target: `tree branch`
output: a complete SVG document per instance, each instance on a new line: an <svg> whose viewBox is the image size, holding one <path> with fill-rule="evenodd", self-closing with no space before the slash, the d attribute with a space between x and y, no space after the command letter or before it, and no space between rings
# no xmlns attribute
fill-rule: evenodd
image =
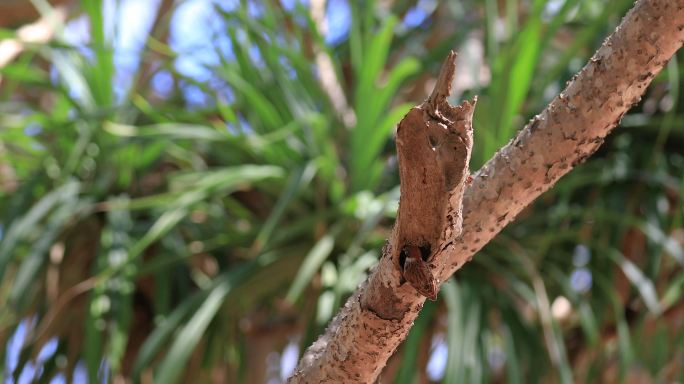
<svg viewBox="0 0 684 384"><path fill-rule="evenodd" d="M484 166L474 177L463 198L463 215L462 236L456 237L457 231L449 232L449 226L459 229L448 221L444 221L437 252L428 259L433 275L440 281L445 281L537 197L555 184L557 180L598 149L605 137L633 104L637 103L650 82L682 44L684 37L684 0L639 0L589 62L559 95ZM384 248L379 264L333 320L325 332L304 354L290 382L373 382L390 356L407 335L422 306L425 298L409 285L401 283L401 267L395 246L400 243L397 229L402 225L401 208L409 195L418 191L403 188L409 180L401 179L400 213L389 245ZM452 205L441 201L441 205L449 205L447 214L458 216ZM400 129L414 111L415 107L400 124ZM399 157L402 150L398 139Z"/></svg>

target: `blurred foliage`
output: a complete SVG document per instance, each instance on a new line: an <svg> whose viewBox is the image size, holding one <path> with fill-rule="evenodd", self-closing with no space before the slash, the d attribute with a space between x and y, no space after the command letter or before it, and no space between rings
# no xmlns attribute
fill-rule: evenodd
<svg viewBox="0 0 684 384"><path fill-rule="evenodd" d="M25 335L18 357L0 347L2 374L14 381L31 365L35 381L45 382L61 373L70 382L76 366L94 383L124 375L136 382L258 382L281 377L279 355L297 344L300 352L313 341L374 264L392 225L398 199L398 179L391 135L394 126L411 106L421 103L448 49L459 51L458 98L478 96L472 169L477 169L555 96L614 28L633 1L521 0L442 2L397 0L393 2L332 2L351 9L350 30L334 43L326 43L308 6L263 2L213 8L220 21L213 43L218 60L206 67L212 77L202 80L183 75L173 65L181 55L168 44L168 25L174 7L163 11L148 38L132 83L119 93L112 41L99 0L83 2L80 11L89 19L91 36L87 47L70 46L59 37L49 44L29 46L16 60L0 69L0 162L2 166L0 268L0 345L7 346L18 328ZM391 359L382 381L408 383L427 379L426 366L446 357L445 368L430 368L430 379L447 382L682 381L684 227L682 203L684 164L684 104L679 100L680 67L675 57L595 157L572 172L513 223L443 287L438 303L427 305L402 348ZM335 77L347 103L336 104L322 77ZM154 90L152 78L167 73L172 83L168 92ZM319 58L331 58L333 72L322 73ZM189 101L189 89L202 93L202 103ZM51 12L45 2L36 1L42 12Z"/></svg>

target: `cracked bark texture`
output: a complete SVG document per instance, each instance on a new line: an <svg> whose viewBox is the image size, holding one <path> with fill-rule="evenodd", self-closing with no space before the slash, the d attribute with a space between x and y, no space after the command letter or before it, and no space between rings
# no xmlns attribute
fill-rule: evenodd
<svg viewBox="0 0 684 384"><path fill-rule="evenodd" d="M566 89L557 97L486 164L474 176L464 195L462 233L460 237L445 236L440 239L437 253L432 255L430 262L435 277L440 281L445 281L537 197L554 185L557 180L597 150L606 136L617 124L630 107L639 101L647 86L682 44L684 37L684 0L640 0L582 70L570 81ZM390 356L407 335L425 300L408 284L400 284L398 266L392 256L398 251L392 248L393 241L384 248L379 264L335 317L323 335L306 351L289 382L296 383L353 382L371 383L375 380ZM450 199L447 193L442 199Z"/></svg>

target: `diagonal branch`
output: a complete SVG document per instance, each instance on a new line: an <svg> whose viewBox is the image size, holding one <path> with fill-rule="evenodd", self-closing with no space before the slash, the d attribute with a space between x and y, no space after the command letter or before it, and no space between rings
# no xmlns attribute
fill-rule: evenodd
<svg viewBox="0 0 684 384"><path fill-rule="evenodd" d="M457 219L443 221L437 248L432 247L428 261L436 281L445 281L537 197L556 183L558 179L597 150L605 137L619 122L628 109L638 101L650 82L679 48L684 40L684 0L639 0L590 61L558 96L476 174L464 193L462 234L458 237L458 204L447 203L450 193L443 194L439 206L448 206L446 215L453 215ZM417 220L413 217L402 217L401 207L409 195L419 191L404 189L407 179L402 179L400 211L389 245L384 248L379 264L333 320L325 332L304 354L290 382L373 382L391 355L408 333L423 304L425 298L408 284L402 284L401 263L396 246L402 244L398 229L405 225L399 220ZM433 245L432 237L417 242L416 246ZM400 124L400 129L413 112L414 108ZM472 104L466 102L459 108L472 108ZM401 158L402 147L398 138L398 151Z"/></svg>
<svg viewBox="0 0 684 384"><path fill-rule="evenodd" d="M551 188L564 175L583 162L600 147L605 138L632 106L638 103L650 83L680 47L684 39L684 0L639 0L628 13L614 32L561 93L538 115L474 175L473 184L465 191L463 237L453 244L445 244L445 262L439 264L437 277L447 279L541 194Z"/></svg>

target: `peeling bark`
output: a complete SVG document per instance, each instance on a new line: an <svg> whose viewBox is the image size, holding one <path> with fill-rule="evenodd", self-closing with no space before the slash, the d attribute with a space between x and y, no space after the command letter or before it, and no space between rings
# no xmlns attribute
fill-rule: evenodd
<svg viewBox="0 0 684 384"><path fill-rule="evenodd" d="M407 181L402 171L400 211L390 242L384 249L379 264L337 315L326 331L305 353L290 381L294 383L373 382L390 356L407 335L425 300L411 285L401 283L401 276L398 243L431 244L431 254L428 260L437 281L445 281L537 197L555 184L557 180L597 150L605 137L632 105L636 104L648 85L681 45L684 38L684 0L640 0L584 68L575 76L566 89L475 174L463 197L463 225L459 226L458 197L451 196L449 189L443 190L440 199L428 212L435 213L446 207L447 220L442 221L437 241L433 219L401 216L412 193L419 193L419 189L408 189L404 186L422 172L440 178L432 165L417 163L420 173L414 168ZM422 118L414 108L401 122L400 131L406 119ZM400 132L398 132L398 149L401 163L402 150ZM460 180L456 169L447 179ZM404 233L404 225L414 230ZM430 99L419 108L421 113ZM427 226L419 228L411 222ZM448 89L438 83L437 88Z"/></svg>

